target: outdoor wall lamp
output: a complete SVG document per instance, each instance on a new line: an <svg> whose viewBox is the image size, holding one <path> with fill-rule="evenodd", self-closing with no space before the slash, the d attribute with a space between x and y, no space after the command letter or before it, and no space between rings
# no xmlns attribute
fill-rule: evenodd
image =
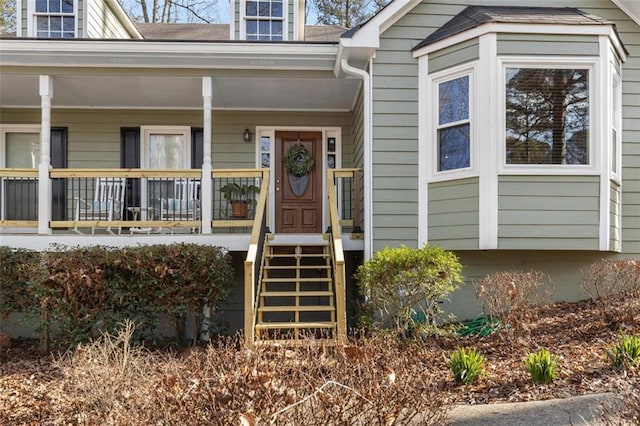
<svg viewBox="0 0 640 426"><path fill-rule="evenodd" d="M243 141L247 143L251 142L252 136L252 135L249 129L247 128L246 128L243 134Z"/></svg>

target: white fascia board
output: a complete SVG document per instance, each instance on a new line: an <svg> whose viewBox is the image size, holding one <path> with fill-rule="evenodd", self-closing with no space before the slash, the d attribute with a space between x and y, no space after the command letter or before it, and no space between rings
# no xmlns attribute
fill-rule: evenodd
<svg viewBox="0 0 640 426"><path fill-rule="evenodd" d="M118 18L120 22L134 39L142 39L144 38L135 25L124 10L120 3L115 0L88 0L91 1L105 1L109 6L114 13ZM85 10L87 9L85 6Z"/></svg>
<svg viewBox="0 0 640 426"><path fill-rule="evenodd" d="M352 47L371 47L375 48L379 47L379 38L380 34L393 25L409 11L422 1L420 0L394 0L356 31L354 35L350 38L342 38L341 43L345 42L345 46Z"/></svg>
<svg viewBox="0 0 640 426"><path fill-rule="evenodd" d="M121 41L99 40L45 40L1 39L0 44L1 66L54 66L48 57L66 57L66 63L60 66L112 67L125 68L138 67L153 68L192 68L215 69L247 69L332 70L338 50L336 44L299 44L210 43ZM198 64L179 61L187 58L198 58ZM225 63L225 59L237 62L234 64ZM90 62L82 58L92 58ZM203 60L208 57L212 60Z"/></svg>
<svg viewBox="0 0 640 426"><path fill-rule="evenodd" d="M509 33L532 34L549 34L572 35L607 35L612 41L617 52L623 61L626 59L626 54L619 39L616 35L612 25L567 25L545 24L519 24L487 23L423 47L414 51L412 56L415 58L434 52L489 33Z"/></svg>
<svg viewBox="0 0 640 426"><path fill-rule="evenodd" d="M625 13L633 20L640 26L640 2L637 0L612 0L615 5Z"/></svg>

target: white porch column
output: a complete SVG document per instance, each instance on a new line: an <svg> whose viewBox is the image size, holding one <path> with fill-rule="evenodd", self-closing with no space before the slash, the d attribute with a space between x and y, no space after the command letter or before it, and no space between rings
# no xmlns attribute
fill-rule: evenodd
<svg viewBox="0 0 640 426"><path fill-rule="evenodd" d="M211 76L204 76L202 80L203 112L203 158L201 184L201 208L202 234L212 234L212 229L211 225L212 217L212 191L213 185L211 173L212 169L211 148L212 136L212 90L213 82Z"/></svg>
<svg viewBox="0 0 640 426"><path fill-rule="evenodd" d="M38 169L39 172L38 177L38 234L48 235L52 233L49 227L52 211L52 185L49 176L49 171L51 167L51 158L50 154L51 138L51 101L53 96L52 77L47 75L41 75L39 79L39 92L41 99L41 124L40 139L41 137L40 150L41 154Z"/></svg>

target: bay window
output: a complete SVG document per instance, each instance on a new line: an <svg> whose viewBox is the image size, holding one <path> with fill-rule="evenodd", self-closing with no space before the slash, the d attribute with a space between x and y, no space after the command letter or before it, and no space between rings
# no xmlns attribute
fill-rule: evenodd
<svg viewBox="0 0 640 426"><path fill-rule="evenodd" d="M578 68L534 67L529 66L517 67L506 66L505 71L505 158L506 164L569 165L586 165L590 164L589 139L590 124L589 77L589 69Z"/></svg>

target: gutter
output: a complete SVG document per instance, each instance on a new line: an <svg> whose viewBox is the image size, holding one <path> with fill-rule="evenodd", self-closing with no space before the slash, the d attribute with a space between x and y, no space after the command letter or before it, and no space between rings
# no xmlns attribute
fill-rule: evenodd
<svg viewBox="0 0 640 426"><path fill-rule="evenodd" d="M364 190L364 260L372 258L373 250L372 202L372 137L372 112L371 103L372 97L371 86L371 77L367 71L349 65L347 59L341 59L341 68L347 74L361 79L363 83L363 134Z"/></svg>

